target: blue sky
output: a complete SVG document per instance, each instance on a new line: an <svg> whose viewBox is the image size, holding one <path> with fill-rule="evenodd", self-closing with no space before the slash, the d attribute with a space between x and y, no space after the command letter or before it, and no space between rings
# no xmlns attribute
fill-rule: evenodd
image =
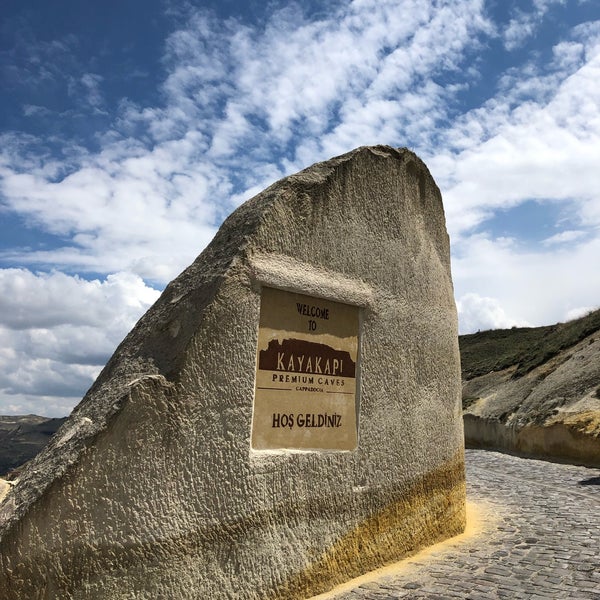
<svg viewBox="0 0 600 600"><path fill-rule="evenodd" d="M600 305L600 5L594 0L357 0L278 2L125 0L104 2L3 0L0 15L0 414L30 413L63 416L78 402L118 343L169 282L200 253L230 211L274 181L314 163L370 143L410 147L425 160L442 191L453 252L453 275L461 331L562 322Z"/></svg>

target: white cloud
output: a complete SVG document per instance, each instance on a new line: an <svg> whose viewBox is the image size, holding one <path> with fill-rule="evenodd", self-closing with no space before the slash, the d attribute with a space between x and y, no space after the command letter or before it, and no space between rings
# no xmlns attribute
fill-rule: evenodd
<svg viewBox="0 0 600 600"><path fill-rule="evenodd" d="M507 50L513 50L520 47L532 34L535 30L536 22L536 18L534 15L524 14L520 14L519 16L511 20L509 24L504 31L503 34L504 43Z"/></svg>
<svg viewBox="0 0 600 600"><path fill-rule="evenodd" d="M566 313L565 320L568 321L578 319L587 315L591 312L597 309L599 305L593 306L587 306L577 307L570 310Z"/></svg>
<svg viewBox="0 0 600 600"><path fill-rule="evenodd" d="M52 271L49 275L21 269L0 270L0 388L4 410L29 412L41 398L43 414L58 414L77 401L107 356L157 294L141 280L166 283L195 258L214 234L219 223L236 206L283 175L364 144L379 143L412 147L424 158L442 190L454 252L453 271L463 331L528 323L535 325L561 320L582 306L597 306L600 288L596 265L600 244L600 170L600 24L584 23L556 41L550 61L532 53L525 64L515 63L482 86L479 56L499 30L488 18L483 0L425 2L418 0L359 0L327 3L317 18L309 18L298 3L275 7L259 26L252 27L237 20L220 21L210 12L190 8L180 28L166 39L161 104L143 106L123 97L111 127L96 134L97 152L68 139L5 132L0 141L0 208L17 214L29 224L63 240L57 245L5 249L0 256L4 264L108 274L103 281L87 281ZM478 228L498 212L531 199L574 206L574 218L534 249L514 239L485 237ZM76 45L73 39L31 47L22 76L73 81L75 97L85 93L89 111L104 108L103 74L79 66L64 74L59 71ZM520 12L500 35L509 49L534 39L541 20L558 0L536 0L530 13ZM488 98L466 111L461 103L475 87ZM30 119L48 115L48 107L28 105L23 108ZM41 55L45 47L57 61L44 71Z"/></svg>
<svg viewBox="0 0 600 600"><path fill-rule="evenodd" d="M206 11L192 12L187 25L167 38L165 63L170 70L163 87L166 104L162 107L138 107L125 100L113 130L104 135L99 153L69 151L70 160L62 165L38 156L38 164L22 161L36 141L6 137L2 152L3 180L0 189L5 205L39 227L67 239L60 248L5 252L0 258L13 263L60 266L91 272L129 271L164 284L176 275L214 235L217 225L239 200L283 175L361 144L428 139L429 133L445 115L444 102L457 88L440 86L434 79L445 72L459 78L464 48L476 46L478 37L490 32L482 0L433 3L406 0L381 2L352 2L332 8L328 17L309 22L296 4L273 12L261 32L234 21L219 22ZM100 106L102 76L86 72L78 81L85 86L90 103Z"/></svg>
<svg viewBox="0 0 600 600"><path fill-rule="evenodd" d="M502 312L495 313L488 307L500 325L493 325L493 318L489 318L489 327L529 323L532 327L568 320L573 310L583 306L597 306L600 295L600 278L597 267L597 261L600 254L600 236L571 245L566 244L532 249L524 248L513 241L504 239L495 240L479 234L462 242L459 254L453 257L453 277L456 297L461 303L461 333L469 333L476 329L487 328L481 316L481 307L474 303L462 301L475 293L475 297L492 298Z"/></svg>
<svg viewBox="0 0 600 600"><path fill-rule="evenodd" d="M508 25L502 33L505 48L510 51L520 47L531 37L535 34L536 30L546 14L553 6L560 5L565 5L567 0L533 0L533 10L528 12L519 7L515 12L515 16L510 21Z"/></svg>
<svg viewBox="0 0 600 600"><path fill-rule="evenodd" d="M566 230L543 240L542 244L547 245L551 245L569 243L580 239L586 235L585 231L577 230Z"/></svg>
<svg viewBox="0 0 600 600"><path fill-rule="evenodd" d="M33 412L54 416L65 415L79 401L117 345L158 295L157 291L145 285L139 277L124 273L111 274L103 281L88 281L56 272L48 274L35 274L23 269L0 269L0 414L7 412L32 412L32 405L37 407Z"/></svg>
<svg viewBox="0 0 600 600"><path fill-rule="evenodd" d="M26 104L23 107L23 114L28 117L33 116L48 116L52 114L50 110L44 107L38 105Z"/></svg>
<svg viewBox="0 0 600 600"><path fill-rule="evenodd" d="M126 273L118 273L110 275L103 282L96 280L89 281L59 272L35 274L25 269L0 269L0 325L13 329L34 328L50 328L66 324L105 327L107 322L114 324L116 313L129 324L132 314L140 315L139 311L148 306L156 300L158 292L146 286L139 277Z"/></svg>
<svg viewBox="0 0 600 600"><path fill-rule="evenodd" d="M567 69L572 71L582 65L584 58L585 47L581 42L568 41L558 43L554 48L553 46L554 67L558 69L563 70Z"/></svg>
<svg viewBox="0 0 600 600"><path fill-rule="evenodd" d="M513 86L504 98L490 100L481 107L467 113L445 134L449 148L426 159L444 193L449 229L454 240L458 241L497 209L514 206L528 199L551 200L570 202L575 198L579 218L587 226L600 225L598 194L600 185L600 110L600 89L596 83L600 77L600 45L597 38L591 36L582 40L585 45L586 62L573 70L573 62L568 69L546 75L529 64L524 73L512 73ZM527 92L540 99L523 101L523 86L518 83L526 79L528 88L536 87L537 92Z"/></svg>
<svg viewBox="0 0 600 600"><path fill-rule="evenodd" d="M497 299L481 296L475 293L468 293L457 300L457 307L461 328L461 333L470 333L482 330L497 329L503 329L515 326L529 326L527 322L508 316Z"/></svg>
<svg viewBox="0 0 600 600"><path fill-rule="evenodd" d="M453 273L457 298L461 299L461 332L488 327L510 326L511 322L538 325L567 320L580 305L596 306L600 297L600 273L595 265L600 251L600 170L600 92L596 82L600 76L600 48L596 28L580 27L572 34L583 48L576 53L586 61L570 58L552 66L553 71L545 72L530 62L522 72L515 71L510 74L512 83L504 82L505 96L490 101L460 118L447 135L449 141L459 140L454 153L449 149L426 160L443 189L448 224L453 244ZM561 223L556 223L557 233L549 237L536 249L515 240L494 239L476 232L499 209L514 207L529 199L569 206L572 221L581 226L560 231ZM493 303L475 303L469 293L493 299ZM555 49L555 56L566 49L562 42Z"/></svg>
<svg viewBox="0 0 600 600"><path fill-rule="evenodd" d="M104 103L104 101L100 86L104 78L98 74L86 73L80 78L80 84L84 87L89 104L95 108L101 107Z"/></svg>
<svg viewBox="0 0 600 600"><path fill-rule="evenodd" d="M5 260L42 264L61 265L94 272L130 271L146 278L163 282L170 280L195 257L199 249L208 243L216 230L214 224L216 206L209 201L211 193L218 193L223 180L219 170L207 164L189 165L196 151L191 132L180 140L166 143L147 153L129 142L111 144L97 156L83 158L80 168L56 183L46 172L19 173L6 168L1 189L14 211L26 216L52 233L72 239L62 248L35 251L14 249L3 254Z"/></svg>

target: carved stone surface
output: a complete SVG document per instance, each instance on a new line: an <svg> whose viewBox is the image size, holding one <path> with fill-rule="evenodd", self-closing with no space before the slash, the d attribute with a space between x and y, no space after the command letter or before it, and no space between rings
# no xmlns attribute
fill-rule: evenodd
<svg viewBox="0 0 600 600"><path fill-rule="evenodd" d="M424 164L409 150L379 146L360 148L281 180L236 210L225 222L212 242L191 266L175 279L122 343L83 400L43 452L29 464L0 506L0 597L9 599L304 598L463 530L465 519L465 488L457 320L451 282L449 247L440 192ZM343 304L359 315L355 379L360 384L354 397L356 442L348 450L284 447L267 450L251 448L262 295L267 288L303 295L311 300Z"/></svg>

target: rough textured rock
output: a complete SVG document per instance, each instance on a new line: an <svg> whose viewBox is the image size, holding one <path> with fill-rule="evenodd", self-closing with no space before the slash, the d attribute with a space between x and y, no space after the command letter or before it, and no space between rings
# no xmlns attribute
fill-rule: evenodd
<svg viewBox="0 0 600 600"><path fill-rule="evenodd" d="M457 321L451 283L449 248L440 193L424 164L408 150L374 146L356 150L279 181L231 214L199 259L173 281L119 347L91 389L47 447L28 466L0 506L0 597L8 599L304 598L463 530L465 495ZM261 290L264 285L361 307L357 448L351 451L255 451L250 446Z"/></svg>
<svg viewBox="0 0 600 600"><path fill-rule="evenodd" d="M600 466L600 331L596 331L557 353L523 375L518 374L518 361L507 367L464 381L463 390L465 439L467 446L498 449L523 455L565 461L592 466Z"/></svg>

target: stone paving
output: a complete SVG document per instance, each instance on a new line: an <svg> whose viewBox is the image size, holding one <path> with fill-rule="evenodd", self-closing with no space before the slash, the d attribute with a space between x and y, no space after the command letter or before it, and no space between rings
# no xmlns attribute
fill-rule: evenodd
<svg viewBox="0 0 600 600"><path fill-rule="evenodd" d="M478 531L470 535L460 536L427 552L344 586L325 596L337 600L378 600L400 598L440 600L459 598L478 600L495 598L540 600L570 598L575 600L600 599L600 470L521 458L489 451L467 450L468 501L475 505L479 523Z"/></svg>

